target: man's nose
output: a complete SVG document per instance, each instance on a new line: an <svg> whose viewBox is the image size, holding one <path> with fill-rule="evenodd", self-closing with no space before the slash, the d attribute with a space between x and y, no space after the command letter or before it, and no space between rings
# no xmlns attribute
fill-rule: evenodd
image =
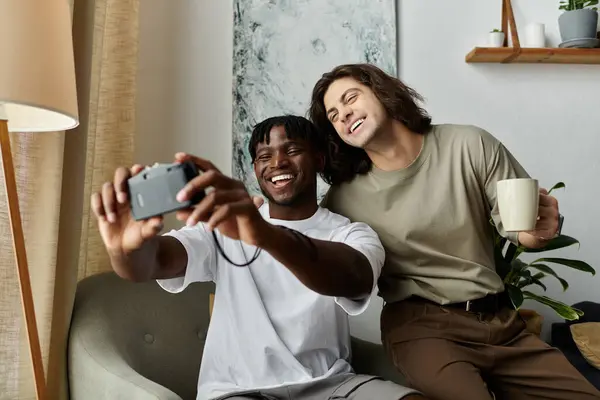
<svg viewBox="0 0 600 400"><path fill-rule="evenodd" d="M349 121L350 117L352 114L353 113L351 107L347 106L343 106L340 110L341 122L345 123Z"/></svg>
<svg viewBox="0 0 600 400"><path fill-rule="evenodd" d="M287 166L289 162L287 155L283 152L277 152L271 159L271 167L275 169Z"/></svg>

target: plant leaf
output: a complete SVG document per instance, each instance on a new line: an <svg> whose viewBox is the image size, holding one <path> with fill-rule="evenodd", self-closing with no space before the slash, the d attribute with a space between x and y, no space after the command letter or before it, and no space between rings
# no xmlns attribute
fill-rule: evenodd
<svg viewBox="0 0 600 400"><path fill-rule="evenodd" d="M525 286L529 285L532 283L532 279L531 272L525 269L520 269L522 270L515 270L515 275L514 277L517 282L515 285L516 287L521 288ZM513 282L509 282L510 285Z"/></svg>
<svg viewBox="0 0 600 400"><path fill-rule="evenodd" d="M522 261L523 260L516 259L511 262L511 268L515 270L521 271L522 270L526 270L526 267L529 265Z"/></svg>
<svg viewBox="0 0 600 400"><path fill-rule="evenodd" d="M549 191L548 189L548 194L549 194L554 190L564 188L567 186L562 182L557 182Z"/></svg>
<svg viewBox="0 0 600 400"><path fill-rule="evenodd" d="M577 320L583 315L582 311L569 306L561 302L552 299L546 296L540 296L528 291L522 291L525 298L537 301L543 304L552 308L558 315L567 320Z"/></svg>
<svg viewBox="0 0 600 400"><path fill-rule="evenodd" d="M524 300L524 296L522 291L518 288L515 286L510 284L505 286L508 293L510 299L512 303L516 310L518 310L521 306Z"/></svg>
<svg viewBox="0 0 600 400"><path fill-rule="evenodd" d="M563 292L567 290L569 286L568 282L556 274L556 273L553 269L548 266L544 264L540 264L532 263L530 267L538 270L544 273L555 277L561 284L563 288Z"/></svg>
<svg viewBox="0 0 600 400"><path fill-rule="evenodd" d="M530 271L525 271L527 272L527 276L523 276L516 285L519 289L522 289L530 285L535 285L539 286L545 291L547 291L547 288L540 280L541 277L546 276L542 273L539 273L533 276L531 275Z"/></svg>
<svg viewBox="0 0 600 400"><path fill-rule="evenodd" d="M559 264L578 270L591 273L593 276L597 271L588 264L582 261L562 258L541 258L536 260L532 263L545 262L549 262Z"/></svg>
<svg viewBox="0 0 600 400"><path fill-rule="evenodd" d="M509 266L506 261L502 261L503 264L507 264L509 270L507 274L503 280L505 284L517 284L521 276L521 272L527 267L527 264L522 261L517 259L512 261Z"/></svg>
<svg viewBox="0 0 600 400"><path fill-rule="evenodd" d="M518 278L527 280L532 278L532 275L530 271L526 269L521 269L516 274Z"/></svg>
<svg viewBox="0 0 600 400"><path fill-rule="evenodd" d="M521 289L532 284L532 279L530 278L526 278L519 280L515 286L520 289Z"/></svg>
<svg viewBox="0 0 600 400"><path fill-rule="evenodd" d="M550 240L543 248L535 249L524 249L524 252L529 253L536 253L554 250L564 248L575 244L579 245L581 243L577 239L564 235L560 235Z"/></svg>
<svg viewBox="0 0 600 400"><path fill-rule="evenodd" d="M545 291L547 291L547 288L540 280L533 277L532 278L532 284L538 285L539 286Z"/></svg>
<svg viewBox="0 0 600 400"><path fill-rule="evenodd" d="M519 245L513 257L513 259L517 259L525 250L527 248L523 247L525 246Z"/></svg>
<svg viewBox="0 0 600 400"><path fill-rule="evenodd" d="M505 255L505 259L509 262L511 262L519 257L519 256L525 249L525 247L521 246L517 246L515 245L516 244L510 243L508 247Z"/></svg>

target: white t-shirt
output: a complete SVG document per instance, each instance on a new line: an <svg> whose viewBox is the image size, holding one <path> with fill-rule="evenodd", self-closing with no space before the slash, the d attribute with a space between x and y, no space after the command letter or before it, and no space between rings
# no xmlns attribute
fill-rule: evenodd
<svg viewBox="0 0 600 400"><path fill-rule="evenodd" d="M181 292L193 281L214 281L216 285L214 306L204 349L198 385L197 399L209 399L236 391L266 388L302 383L352 371L349 361L351 355L349 327L347 314L356 315L364 311L376 289L376 285L384 260L384 250L376 233L364 223L351 223L348 219L321 207L312 217L298 222L270 219L268 205L264 204L259 210L264 219L275 225L282 225L300 232L312 238L342 242L356 249L366 256L373 269L374 283L371 295L359 300L323 296L307 288L285 267L264 250L249 267L237 267L228 263L217 250L212 235L202 224L166 233L180 240L187 252L188 262L185 277L157 281L166 290L173 293ZM230 260L239 264L245 263L253 257L256 248L222 236L217 232L219 243Z"/></svg>

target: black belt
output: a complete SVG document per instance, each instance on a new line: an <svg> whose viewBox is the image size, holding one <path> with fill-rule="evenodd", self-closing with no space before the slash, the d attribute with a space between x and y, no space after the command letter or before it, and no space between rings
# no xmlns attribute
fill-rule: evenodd
<svg viewBox="0 0 600 400"><path fill-rule="evenodd" d="M457 303L453 303L441 305L427 299L417 296L413 296L413 298L423 301L435 304L442 307L450 308L454 308L476 313L494 313L506 307L513 308L512 304L506 292L502 292L497 294L489 294L482 298Z"/></svg>

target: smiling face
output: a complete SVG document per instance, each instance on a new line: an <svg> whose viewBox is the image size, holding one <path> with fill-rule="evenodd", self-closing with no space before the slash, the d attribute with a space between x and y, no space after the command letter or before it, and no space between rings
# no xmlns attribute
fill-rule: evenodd
<svg viewBox="0 0 600 400"><path fill-rule="evenodd" d="M314 203L316 199L316 175L319 170L319 158L306 140L288 138L283 126L274 126L270 131L266 140L257 144L256 149L256 154L253 165L255 174L262 192L270 201L276 204L286 206L297 205L301 202L306 201Z"/></svg>
<svg viewBox="0 0 600 400"><path fill-rule="evenodd" d="M371 141L377 136L388 121L388 117L384 107L371 89L350 77L344 77L333 81L325 93L323 101L328 118L342 140L353 147L366 148Z"/></svg>

